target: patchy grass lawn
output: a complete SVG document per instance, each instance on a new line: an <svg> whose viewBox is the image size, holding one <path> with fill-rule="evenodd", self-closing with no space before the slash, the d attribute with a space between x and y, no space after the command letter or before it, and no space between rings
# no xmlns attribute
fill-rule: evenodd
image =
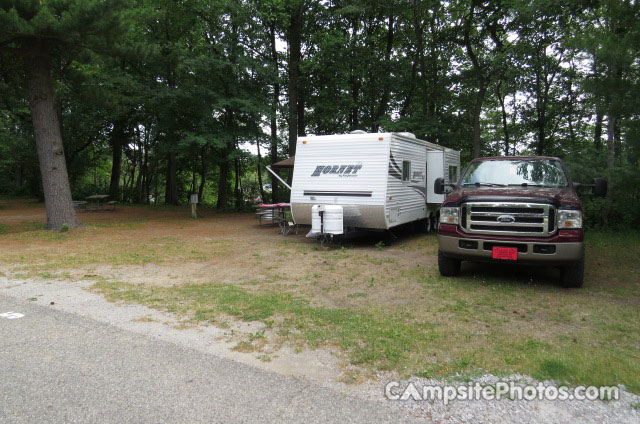
<svg viewBox="0 0 640 424"><path fill-rule="evenodd" d="M282 237L274 228L259 228L252 215L219 215L204 211L205 219L190 220L186 209L122 207L114 213L80 214L86 227L65 233L53 233L42 229L42 206L12 208L5 203L0 212L0 269L7 275L37 276L42 278L95 279L94 290L114 301L143 304L190 320L225 327L230 320L261 321L265 330L238 341L238 349L269 358L260 351L267 340L271 346L330 347L343 355L345 362L357 365L365 377L376 370L397 371L401 376L468 377L487 371L497 374L520 373L577 384L624 384L632 391L640 394L640 232L621 234L592 232L587 235L587 277L583 289L569 290L557 286L557 270L472 264L465 264L460 278L440 278L435 261L437 242L433 235L403 235L393 247L376 248L376 238L357 241L326 250L301 235Z"/></svg>

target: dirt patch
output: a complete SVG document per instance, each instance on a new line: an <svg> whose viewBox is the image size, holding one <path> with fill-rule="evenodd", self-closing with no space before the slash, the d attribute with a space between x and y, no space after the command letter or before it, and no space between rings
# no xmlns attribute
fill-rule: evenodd
<svg viewBox="0 0 640 424"><path fill-rule="evenodd" d="M305 237L303 228L298 235L281 236L276 227L260 227L253 214L220 214L204 209L199 220L190 219L188 208L118 207L115 212L79 214L85 227L64 233L43 230L44 213L42 205L5 203L0 216L0 277L102 283L103 294L117 301L142 304L180 316L182 326L214 325L235 330L234 347L240 352L269 363L283 350L303 351L311 346L343 353L345 369L356 364L351 373L353 381L381 370L434 378L485 371L527 374L579 383L602 384L623 383L639 391L640 366L637 354L639 319L639 244L635 235L594 235L588 244L586 285L582 290L565 290L557 285L558 272L553 269L464 264L459 278L440 278L436 264L437 242L434 235L402 233L394 245L382 248L375 236L325 248ZM263 327L245 332L246 322ZM615 360L611 361L611 347L615 347Z"/></svg>

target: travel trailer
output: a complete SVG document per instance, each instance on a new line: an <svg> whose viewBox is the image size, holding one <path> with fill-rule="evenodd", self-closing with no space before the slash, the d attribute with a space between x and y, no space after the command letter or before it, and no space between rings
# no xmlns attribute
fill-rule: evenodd
<svg viewBox="0 0 640 424"><path fill-rule="evenodd" d="M460 152L418 139L411 133L367 133L356 131L348 134L319 136L302 136L298 137L291 189L291 211L296 224L313 226L308 235L329 238L359 229L376 230L387 230L406 223L421 221L427 231L435 226L440 205L445 195L434 193L434 183L437 178L444 178L445 185L458 179L460 164Z"/></svg>

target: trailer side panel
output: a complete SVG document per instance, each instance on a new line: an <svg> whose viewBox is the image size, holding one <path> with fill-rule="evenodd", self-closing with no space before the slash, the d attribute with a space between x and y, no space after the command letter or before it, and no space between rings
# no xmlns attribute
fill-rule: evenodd
<svg viewBox="0 0 640 424"><path fill-rule="evenodd" d="M291 197L292 213L296 222L305 225L311 225L311 207L323 204L344 206L344 226L380 229L386 229L384 205L386 196L386 180L388 165L390 134L346 134L342 135L299 137L297 145Z"/></svg>
<svg viewBox="0 0 640 424"><path fill-rule="evenodd" d="M385 216L389 228L406 223L422 219L427 217L426 201L427 197L426 177L427 147L423 141L393 135L391 139L389 158L389 168L387 186L387 198L385 210Z"/></svg>

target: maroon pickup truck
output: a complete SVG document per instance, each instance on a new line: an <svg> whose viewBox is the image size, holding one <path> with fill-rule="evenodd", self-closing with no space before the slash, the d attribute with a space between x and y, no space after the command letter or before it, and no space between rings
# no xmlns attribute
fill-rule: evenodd
<svg viewBox="0 0 640 424"><path fill-rule="evenodd" d="M439 213L438 239L439 247L438 258L439 270L442 276L455 276L460 272L461 261L489 261L497 263L511 262L532 265L560 266L562 272L561 283L567 287L581 287L583 283L584 267L584 237L582 209L577 191L582 187L592 187L595 195L605 195L607 182L598 178L590 185L573 183L563 162L559 158L538 156L528 157L511 157L480 158L471 161L457 184L452 184L453 190L445 199ZM434 191L440 194L446 190L441 178L435 181Z"/></svg>

